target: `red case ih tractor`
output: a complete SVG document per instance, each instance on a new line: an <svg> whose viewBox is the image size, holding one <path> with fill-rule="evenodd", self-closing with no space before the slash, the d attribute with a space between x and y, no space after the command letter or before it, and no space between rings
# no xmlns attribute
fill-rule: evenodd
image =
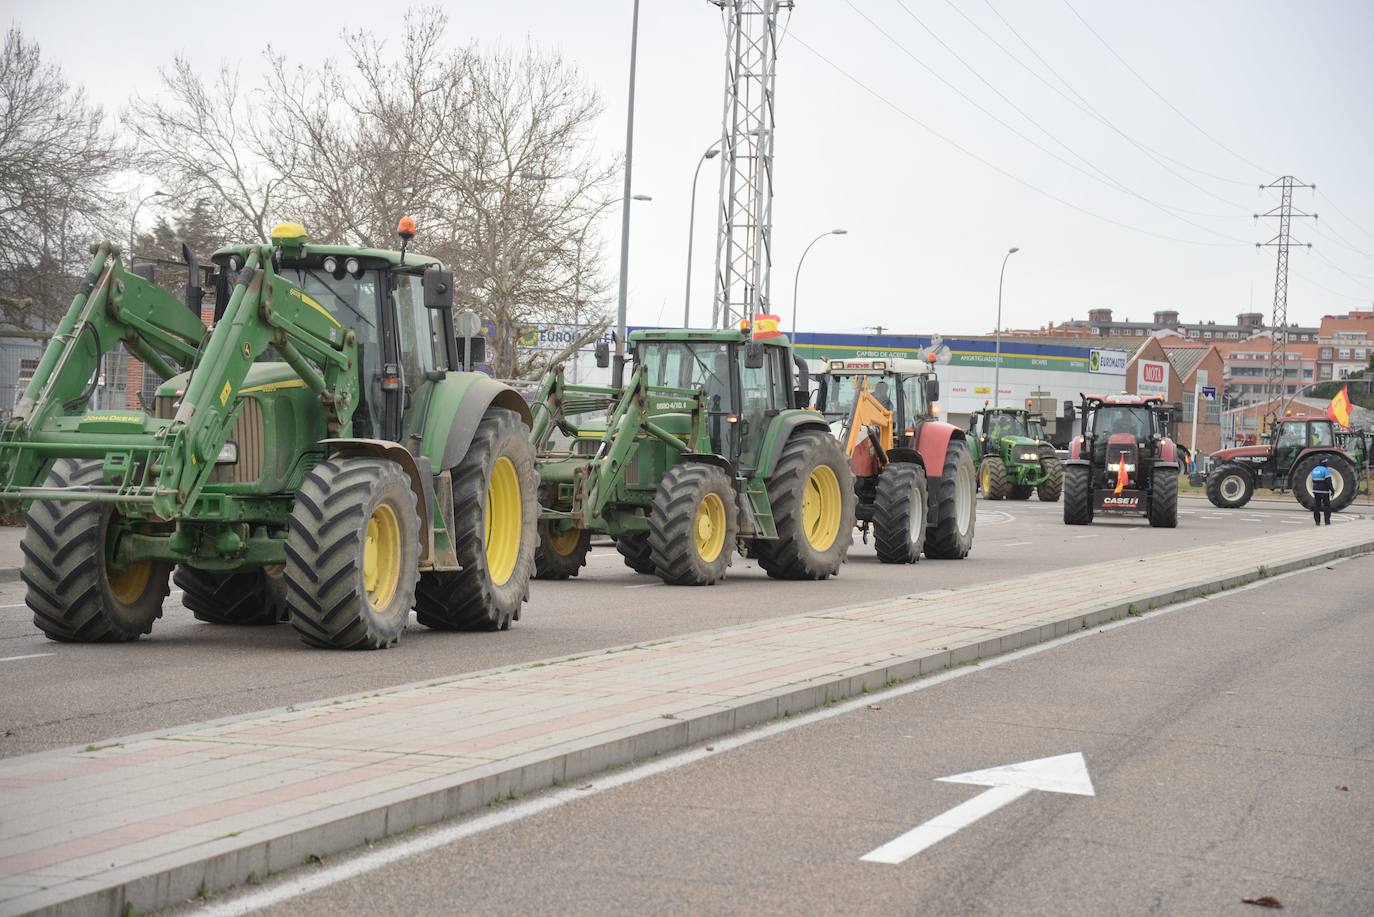
<svg viewBox="0 0 1374 917"><path fill-rule="evenodd" d="M1314 502L1311 492L1311 472L1326 457L1332 480L1331 510L1339 511L1348 506L1356 497L1358 470L1368 459L1370 449L1363 435L1343 433L1326 416L1289 416L1278 420L1263 444L1223 449L1211 455L1214 465L1206 480L1205 491L1210 502L1221 509L1242 507L1250 500L1256 487L1292 491L1301 505L1310 510Z"/></svg>
<svg viewBox="0 0 1374 917"><path fill-rule="evenodd" d="M1179 465L1175 443L1168 435L1169 413L1161 398L1123 394L1106 396L1082 396L1080 434L1070 442L1070 457L1065 463L1063 518L1067 525L1091 524L1096 512L1146 515L1152 527L1177 527Z"/></svg>

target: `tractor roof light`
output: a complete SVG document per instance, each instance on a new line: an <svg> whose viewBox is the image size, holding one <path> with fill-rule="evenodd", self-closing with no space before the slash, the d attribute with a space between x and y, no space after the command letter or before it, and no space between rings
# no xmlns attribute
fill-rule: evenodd
<svg viewBox="0 0 1374 917"><path fill-rule="evenodd" d="M301 223L288 221L276 224L273 228L271 234L271 242L289 257L299 257L304 247L308 237L305 229Z"/></svg>

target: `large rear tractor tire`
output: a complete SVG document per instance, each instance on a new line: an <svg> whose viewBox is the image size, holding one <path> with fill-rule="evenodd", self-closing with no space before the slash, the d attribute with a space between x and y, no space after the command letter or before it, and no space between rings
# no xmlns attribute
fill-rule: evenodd
<svg viewBox="0 0 1374 917"><path fill-rule="evenodd" d="M1211 471L1207 476L1204 487L1206 496L1213 505L1220 508L1238 508L1244 506L1251 499L1254 489L1254 481L1248 470L1236 463L1223 463Z"/></svg>
<svg viewBox="0 0 1374 917"><path fill-rule="evenodd" d="M1094 512L1091 483L1090 468L1086 465L1072 465L1064 469L1063 520L1066 525L1087 525L1093 522Z"/></svg>
<svg viewBox="0 0 1374 917"><path fill-rule="evenodd" d="M971 550L975 532L977 507L976 492L976 473L967 441L952 438L947 446L940 480L930 486L930 500L936 512L936 524L927 528L924 551L927 557L933 559L963 559Z"/></svg>
<svg viewBox="0 0 1374 917"><path fill-rule="evenodd" d="M397 642L414 604L420 548L420 523L410 479L397 463L380 458L354 456L330 458L311 469L297 492L289 521L285 566L286 596L290 623L308 645L339 649L383 649Z"/></svg>
<svg viewBox="0 0 1374 917"><path fill-rule="evenodd" d="M1158 468L1152 474L1148 519L1152 527L1169 528L1176 528L1178 523L1178 470L1173 468Z"/></svg>
<svg viewBox="0 0 1374 917"><path fill-rule="evenodd" d="M1048 456L1041 459L1041 467L1045 477L1036 488L1037 496L1041 502L1056 502L1060 500L1064 484L1064 469L1057 456Z"/></svg>
<svg viewBox="0 0 1374 917"><path fill-rule="evenodd" d="M1338 512L1349 506L1356 496L1357 484L1356 470L1354 464L1348 459L1340 455L1328 453L1324 455L1313 455L1300 461L1293 470L1291 479L1294 495L1305 509L1311 510L1314 504L1311 488L1311 473L1318 465L1321 457L1327 458L1332 483L1331 508L1333 512Z"/></svg>
<svg viewBox="0 0 1374 917"><path fill-rule="evenodd" d="M173 574L173 582L183 590L182 602L197 620L211 624L235 626L255 626L275 624L287 618L285 595L284 569L279 567L225 573L202 570L182 565Z"/></svg>
<svg viewBox="0 0 1374 917"><path fill-rule="evenodd" d="M488 408L462 462L451 472L457 553L461 570L449 572L430 571L421 575L417 595L417 621L434 629L487 631L506 630L520 617L522 603L527 600L538 540L538 479L527 429L517 414L504 408Z"/></svg>
<svg viewBox="0 0 1374 917"><path fill-rule="evenodd" d="M729 566L736 539L737 523L732 482L723 470L712 465L688 462L670 468L659 484L649 516L649 545L656 572L666 585L711 586L724 577Z"/></svg>
<svg viewBox="0 0 1374 917"><path fill-rule="evenodd" d="M625 564L635 572L641 574L652 575L656 570L651 551L648 532L626 532L615 537L615 547L624 560Z"/></svg>
<svg viewBox="0 0 1374 917"><path fill-rule="evenodd" d="M819 580L837 574L847 555L855 522L855 496L852 476L845 456L838 442L832 435L813 430L795 432L787 442L766 486L778 535L776 540L754 539L751 552L756 553L759 565L771 578L796 580Z"/></svg>
<svg viewBox="0 0 1374 917"><path fill-rule="evenodd" d="M882 468L877 485L874 508L875 549L881 563L896 564L910 564L918 561L925 545L928 499L927 482L924 470L918 465L906 463L890 463Z"/></svg>
<svg viewBox="0 0 1374 917"><path fill-rule="evenodd" d="M34 623L48 638L60 642L128 642L150 632L153 623L161 616L164 599L168 595L171 564L147 559L118 570L111 565L108 533L115 514L108 503L35 501L26 514L26 529L19 545L24 556L21 577L26 586L26 603L33 612ZM58 459L43 484L49 488L81 487L103 483L102 461Z"/></svg>
<svg viewBox="0 0 1374 917"><path fill-rule="evenodd" d="M984 456L981 471L981 486L984 497L993 500L1003 500L1011 493L1011 486L1008 480L1006 468L1000 457L994 455Z"/></svg>

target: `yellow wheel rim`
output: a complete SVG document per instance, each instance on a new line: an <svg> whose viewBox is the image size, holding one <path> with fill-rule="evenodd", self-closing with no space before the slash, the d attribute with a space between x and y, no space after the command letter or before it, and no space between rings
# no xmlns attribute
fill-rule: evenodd
<svg viewBox="0 0 1374 917"><path fill-rule="evenodd" d="M381 503L373 510L367 524L363 555L363 576L364 588L369 602L377 610L384 609L394 597L400 580L401 552L401 531L397 515L389 504Z"/></svg>
<svg viewBox="0 0 1374 917"><path fill-rule="evenodd" d="M556 554L566 557L574 553L581 542L581 531L574 528L567 528L559 531L555 531L548 536L548 542Z"/></svg>
<svg viewBox="0 0 1374 917"><path fill-rule="evenodd" d="M118 601L125 604L130 604L138 600L146 591L151 575L151 561L144 560L131 564L121 571L107 570L106 578L111 592Z"/></svg>
<svg viewBox="0 0 1374 917"><path fill-rule="evenodd" d="M712 563L719 557L724 546L726 531L725 505L716 493L708 493L699 505L696 512L693 531L696 550L701 559L707 563Z"/></svg>
<svg viewBox="0 0 1374 917"><path fill-rule="evenodd" d="M985 494L990 491L990 471L989 466L985 463L982 470L982 488Z"/></svg>
<svg viewBox="0 0 1374 917"><path fill-rule="evenodd" d="M803 497L803 524L808 543L814 550L825 551L833 544L839 532L842 502L840 487L836 473L827 465L820 465L813 469L807 480Z"/></svg>
<svg viewBox="0 0 1374 917"><path fill-rule="evenodd" d="M494 463L488 485L485 516L485 540L488 571L494 585L504 585L513 574L519 554L522 526L522 505L519 480L515 467L509 458L502 456Z"/></svg>

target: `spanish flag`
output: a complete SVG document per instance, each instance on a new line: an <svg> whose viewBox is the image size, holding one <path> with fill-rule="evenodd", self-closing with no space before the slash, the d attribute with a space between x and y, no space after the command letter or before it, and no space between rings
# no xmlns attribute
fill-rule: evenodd
<svg viewBox="0 0 1374 917"><path fill-rule="evenodd" d="M774 314L761 313L755 315L752 329L752 337L756 340L779 337L783 334L780 330L780 317Z"/></svg>
<svg viewBox="0 0 1374 917"><path fill-rule="evenodd" d="M1326 415L1337 424L1348 428L1350 424L1352 405L1349 395L1347 384L1332 399L1325 410Z"/></svg>

